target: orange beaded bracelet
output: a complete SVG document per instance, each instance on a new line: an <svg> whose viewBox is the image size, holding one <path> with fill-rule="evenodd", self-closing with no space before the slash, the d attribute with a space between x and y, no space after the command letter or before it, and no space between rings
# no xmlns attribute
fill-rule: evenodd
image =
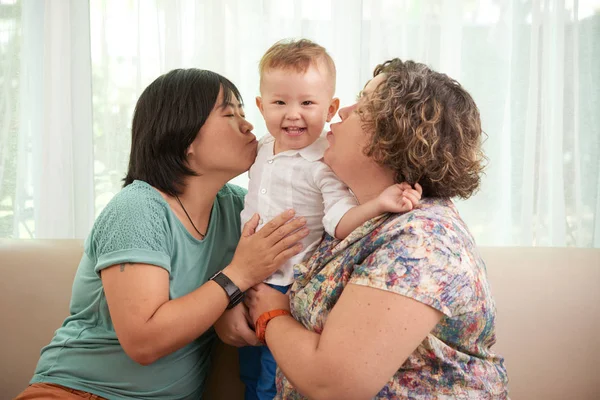
<svg viewBox="0 0 600 400"><path fill-rule="evenodd" d="M275 309L277 310L272 310L264 313L260 315L256 322L255 329L256 335L259 341L264 344L266 343L265 341L266 329L268 322L272 319L279 316L287 315L291 315L290 311L282 309Z"/></svg>

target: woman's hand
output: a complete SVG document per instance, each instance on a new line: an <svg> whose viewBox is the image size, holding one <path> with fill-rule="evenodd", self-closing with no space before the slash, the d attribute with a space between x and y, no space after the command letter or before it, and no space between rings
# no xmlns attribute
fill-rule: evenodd
<svg viewBox="0 0 600 400"><path fill-rule="evenodd" d="M411 185L406 182L399 184L395 184L387 188L378 196L377 200L378 210L381 212L404 213L412 210L418 205L422 194L422 187L416 182L414 190Z"/></svg>
<svg viewBox="0 0 600 400"><path fill-rule="evenodd" d="M236 347L251 346L256 346L261 344L258 340L253 329L250 328L251 321L248 310L244 304L239 304L231 310L226 310L214 325L215 330L220 339L225 343Z"/></svg>
<svg viewBox="0 0 600 400"><path fill-rule="evenodd" d="M243 291L267 278L279 268L281 264L302 250L302 246L299 241L308 235L309 230L305 227L306 221L304 217L293 218L295 214L293 210L288 210L267 223L259 232L255 232L259 218L257 213L245 224L242 235L231 263L222 272L227 276Z"/></svg>
<svg viewBox="0 0 600 400"><path fill-rule="evenodd" d="M244 302L249 310L250 317L254 326L260 315L266 312L278 309L290 310L289 299L289 295L281 293L277 290L272 288L265 284L261 283L247 290Z"/></svg>

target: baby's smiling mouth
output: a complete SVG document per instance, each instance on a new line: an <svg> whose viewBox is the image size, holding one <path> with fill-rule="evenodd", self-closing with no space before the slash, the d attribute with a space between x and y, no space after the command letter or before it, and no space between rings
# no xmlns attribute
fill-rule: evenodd
<svg viewBox="0 0 600 400"><path fill-rule="evenodd" d="M306 128L304 127L288 126L290 127L283 127L283 130L290 136L298 136L303 134L306 130Z"/></svg>

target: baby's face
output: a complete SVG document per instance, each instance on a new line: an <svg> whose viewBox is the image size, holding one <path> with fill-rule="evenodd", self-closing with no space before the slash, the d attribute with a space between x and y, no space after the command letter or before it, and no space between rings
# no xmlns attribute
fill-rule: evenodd
<svg viewBox="0 0 600 400"><path fill-rule="evenodd" d="M330 121L337 111L339 104L339 100L333 98L333 78L326 68L312 65L304 73L286 69L270 69L263 73L261 85L261 97L257 97L256 102L265 120L267 128L272 136L276 138L275 153L283 151L303 148L313 143L321 134L325 123Z"/></svg>

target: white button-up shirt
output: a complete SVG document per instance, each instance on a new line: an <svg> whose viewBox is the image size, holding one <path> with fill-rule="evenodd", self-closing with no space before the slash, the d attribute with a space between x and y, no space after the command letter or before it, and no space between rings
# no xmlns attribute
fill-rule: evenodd
<svg viewBox="0 0 600 400"><path fill-rule="evenodd" d="M260 214L259 230L269 221L287 209L295 209L297 217L305 217L307 221L306 225L310 231L309 235L302 240L303 251L290 259L277 271L264 282L284 286L293 283L293 266L304 261L314 251L322 237L324 230L334 237L336 227L343 215L351 208L358 204L355 198L345 184L341 182L333 172L322 160L324 153L328 146L326 138L322 136L312 144L302 149L285 151L274 156L274 137L267 135L259 141L257 157L249 172L249 185L241 218L242 226L256 213Z"/></svg>

